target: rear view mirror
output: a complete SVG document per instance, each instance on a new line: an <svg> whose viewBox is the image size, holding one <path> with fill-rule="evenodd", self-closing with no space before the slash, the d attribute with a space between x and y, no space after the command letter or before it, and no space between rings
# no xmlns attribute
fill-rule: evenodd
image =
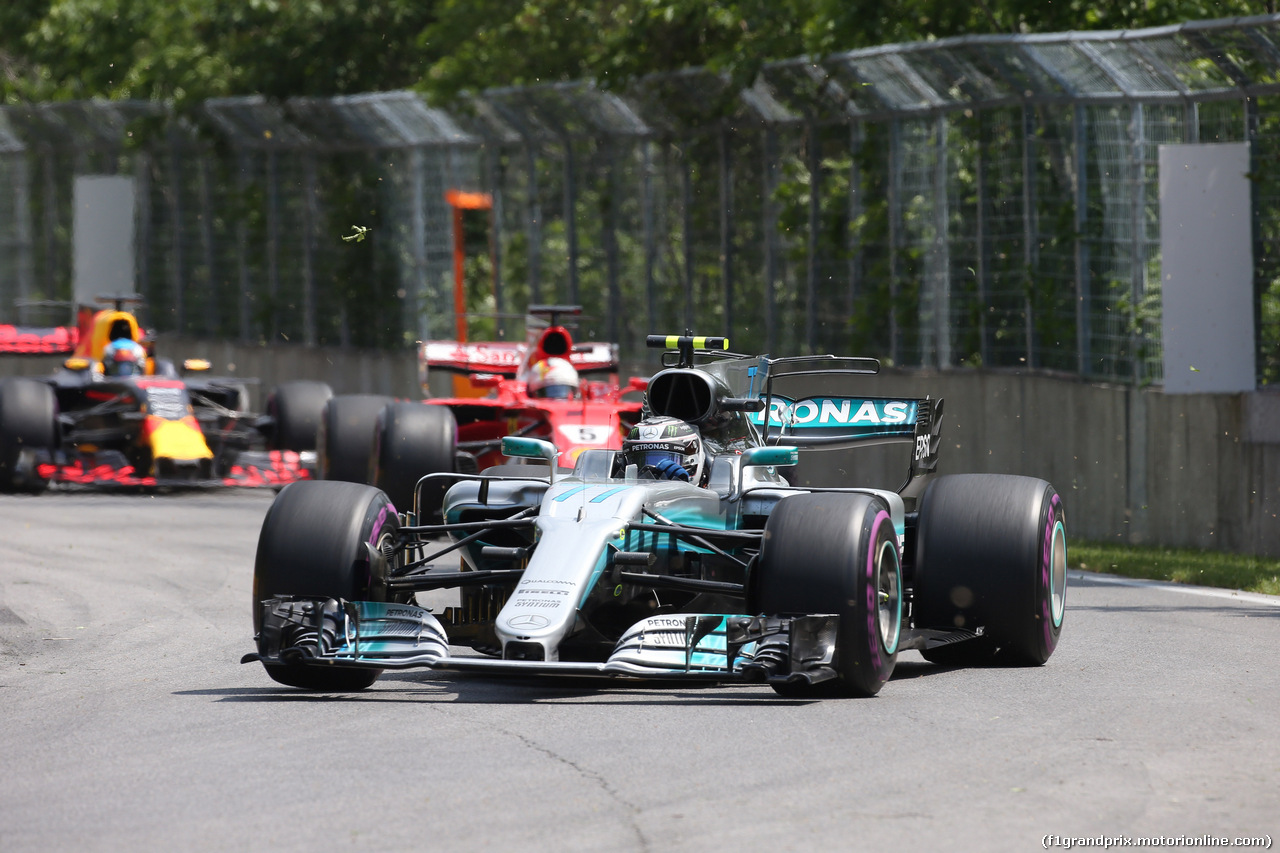
<svg viewBox="0 0 1280 853"><path fill-rule="evenodd" d="M750 448L742 453L738 470L737 495L741 497L746 468L763 466L774 467L789 467L797 465L799 460L798 448L791 446L767 446Z"/></svg>
<svg viewBox="0 0 1280 853"><path fill-rule="evenodd" d="M556 463L559 453L554 444L541 439L507 436L502 439L501 448L504 456L546 460L550 467L550 480L553 484L555 480Z"/></svg>
<svg viewBox="0 0 1280 853"><path fill-rule="evenodd" d="M754 466L789 467L798 465L798 448L790 446L753 447L742 453L741 467Z"/></svg>

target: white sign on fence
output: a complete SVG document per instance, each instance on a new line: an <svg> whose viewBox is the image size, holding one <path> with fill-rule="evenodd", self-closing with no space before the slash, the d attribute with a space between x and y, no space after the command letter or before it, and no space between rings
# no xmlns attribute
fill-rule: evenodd
<svg viewBox="0 0 1280 853"><path fill-rule="evenodd" d="M103 295L129 295L135 293L134 198L134 178L126 176L83 175L75 177L74 190L73 245L74 271L74 298L77 305L93 305L96 297Z"/></svg>
<svg viewBox="0 0 1280 853"><path fill-rule="evenodd" d="M1159 145L1160 222L1161 226L1164 387L1165 393L1230 393L1254 390L1256 383L1255 342L1253 310L1253 268L1248 144Z"/></svg>

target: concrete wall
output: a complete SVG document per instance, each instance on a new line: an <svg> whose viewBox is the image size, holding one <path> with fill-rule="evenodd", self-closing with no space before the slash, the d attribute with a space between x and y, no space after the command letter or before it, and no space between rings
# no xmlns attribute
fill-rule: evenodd
<svg viewBox="0 0 1280 853"><path fill-rule="evenodd" d="M866 379L859 391L868 395L945 398L939 473L981 472L1021 474L1049 479L1063 496L1071 535L1089 539L1210 548L1280 557L1280 391L1239 394L1165 395L1159 390L1096 385L1055 377L986 371L888 371ZM903 483L909 461L909 449L905 446L806 456L799 469L803 481L816 485L836 485L847 476L868 485L896 488Z"/></svg>
<svg viewBox="0 0 1280 853"><path fill-rule="evenodd" d="M1088 539L1212 548L1280 558L1280 390L1242 394L1165 395L1159 390L1085 384L1075 379L982 370L932 371L888 371L859 380L855 392L871 396L942 397L945 403L939 473L989 472L1021 474L1049 479L1064 498L1071 535ZM269 388L286 379L309 378L328 381L337 393L374 392L409 398L420 396L414 354L284 346L268 348L160 337L157 351L169 358L207 357L216 373L260 378L253 391L255 407ZM909 462L908 446L803 454L799 477L812 485L856 484L897 489L903 483ZM0 357L0 375L47 375L61 360L52 357Z"/></svg>
<svg viewBox="0 0 1280 853"><path fill-rule="evenodd" d="M290 379L314 379L328 382L336 393L378 393L407 398L422 397L418 382L416 357L413 352L398 353L370 350L293 346L251 346L224 342L189 339L160 335L157 339L157 356L170 359L179 365L187 358L204 358L212 363L211 375L240 377L259 380L249 385L253 408L260 411L266 394L277 384ZM0 375L47 375L58 367L64 357L38 356L0 357Z"/></svg>

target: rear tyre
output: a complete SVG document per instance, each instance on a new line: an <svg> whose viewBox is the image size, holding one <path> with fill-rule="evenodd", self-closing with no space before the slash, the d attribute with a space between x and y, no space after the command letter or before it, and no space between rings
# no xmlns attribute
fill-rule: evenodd
<svg viewBox="0 0 1280 853"><path fill-rule="evenodd" d="M262 633L262 601L288 595L356 601L387 601L386 577L377 577L376 563L370 561L364 543L378 546L394 540L400 520L384 493L361 484L302 481L286 486L274 500L264 520L257 547L253 587L254 635ZM334 691L362 690L374 682L382 670L343 668L322 664L263 664L269 676L280 683L299 688Z"/></svg>
<svg viewBox="0 0 1280 853"><path fill-rule="evenodd" d="M373 482L372 464L376 422L379 414L393 400L389 396L366 394L335 396L326 402L321 413L317 442L317 471L319 479L369 484Z"/></svg>
<svg viewBox="0 0 1280 853"><path fill-rule="evenodd" d="M917 536L914 612L916 627L929 629L984 628L982 637L921 652L927 660L946 665L1042 665L1055 650L1062 628L1067 580L1066 567L1065 518L1060 497L1045 480L1012 475L974 475L941 476L929 484L921 498Z"/></svg>
<svg viewBox="0 0 1280 853"><path fill-rule="evenodd" d="M274 419L275 429L272 449L300 452L315 450L317 446L317 437L323 406L333 395L329 386L324 382L305 380L296 380L282 383L272 390L267 399L265 406L266 413Z"/></svg>
<svg viewBox="0 0 1280 853"><path fill-rule="evenodd" d="M895 666L902 625L902 580L899 543L885 502L868 494L797 494L778 503L766 522L763 543L748 585L751 591L750 611L776 617L835 613L840 617L833 664L839 678L812 686L802 683L777 684L774 691L787 696L822 695L873 696L890 677Z"/></svg>
<svg viewBox="0 0 1280 853"><path fill-rule="evenodd" d="M395 506L406 510L414 507L414 492L418 481L423 475L454 471L457 436L457 424L452 411L445 407L414 402L400 402L385 406L376 418L373 483L388 495ZM421 519L431 518L439 514L448 482L433 482L424 485L421 505L417 510Z"/></svg>
<svg viewBox="0 0 1280 853"><path fill-rule="evenodd" d="M0 379L0 492L42 491L48 483L34 470L20 470L20 458L24 450L55 450L57 445L57 412L56 397L51 386L41 381L20 377Z"/></svg>

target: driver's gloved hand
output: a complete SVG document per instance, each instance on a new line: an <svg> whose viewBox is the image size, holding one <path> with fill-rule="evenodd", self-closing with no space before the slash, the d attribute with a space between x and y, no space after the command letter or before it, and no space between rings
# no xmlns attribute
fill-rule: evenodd
<svg viewBox="0 0 1280 853"><path fill-rule="evenodd" d="M665 459L654 466L661 479L689 481L690 477L688 473L678 462L673 459Z"/></svg>

